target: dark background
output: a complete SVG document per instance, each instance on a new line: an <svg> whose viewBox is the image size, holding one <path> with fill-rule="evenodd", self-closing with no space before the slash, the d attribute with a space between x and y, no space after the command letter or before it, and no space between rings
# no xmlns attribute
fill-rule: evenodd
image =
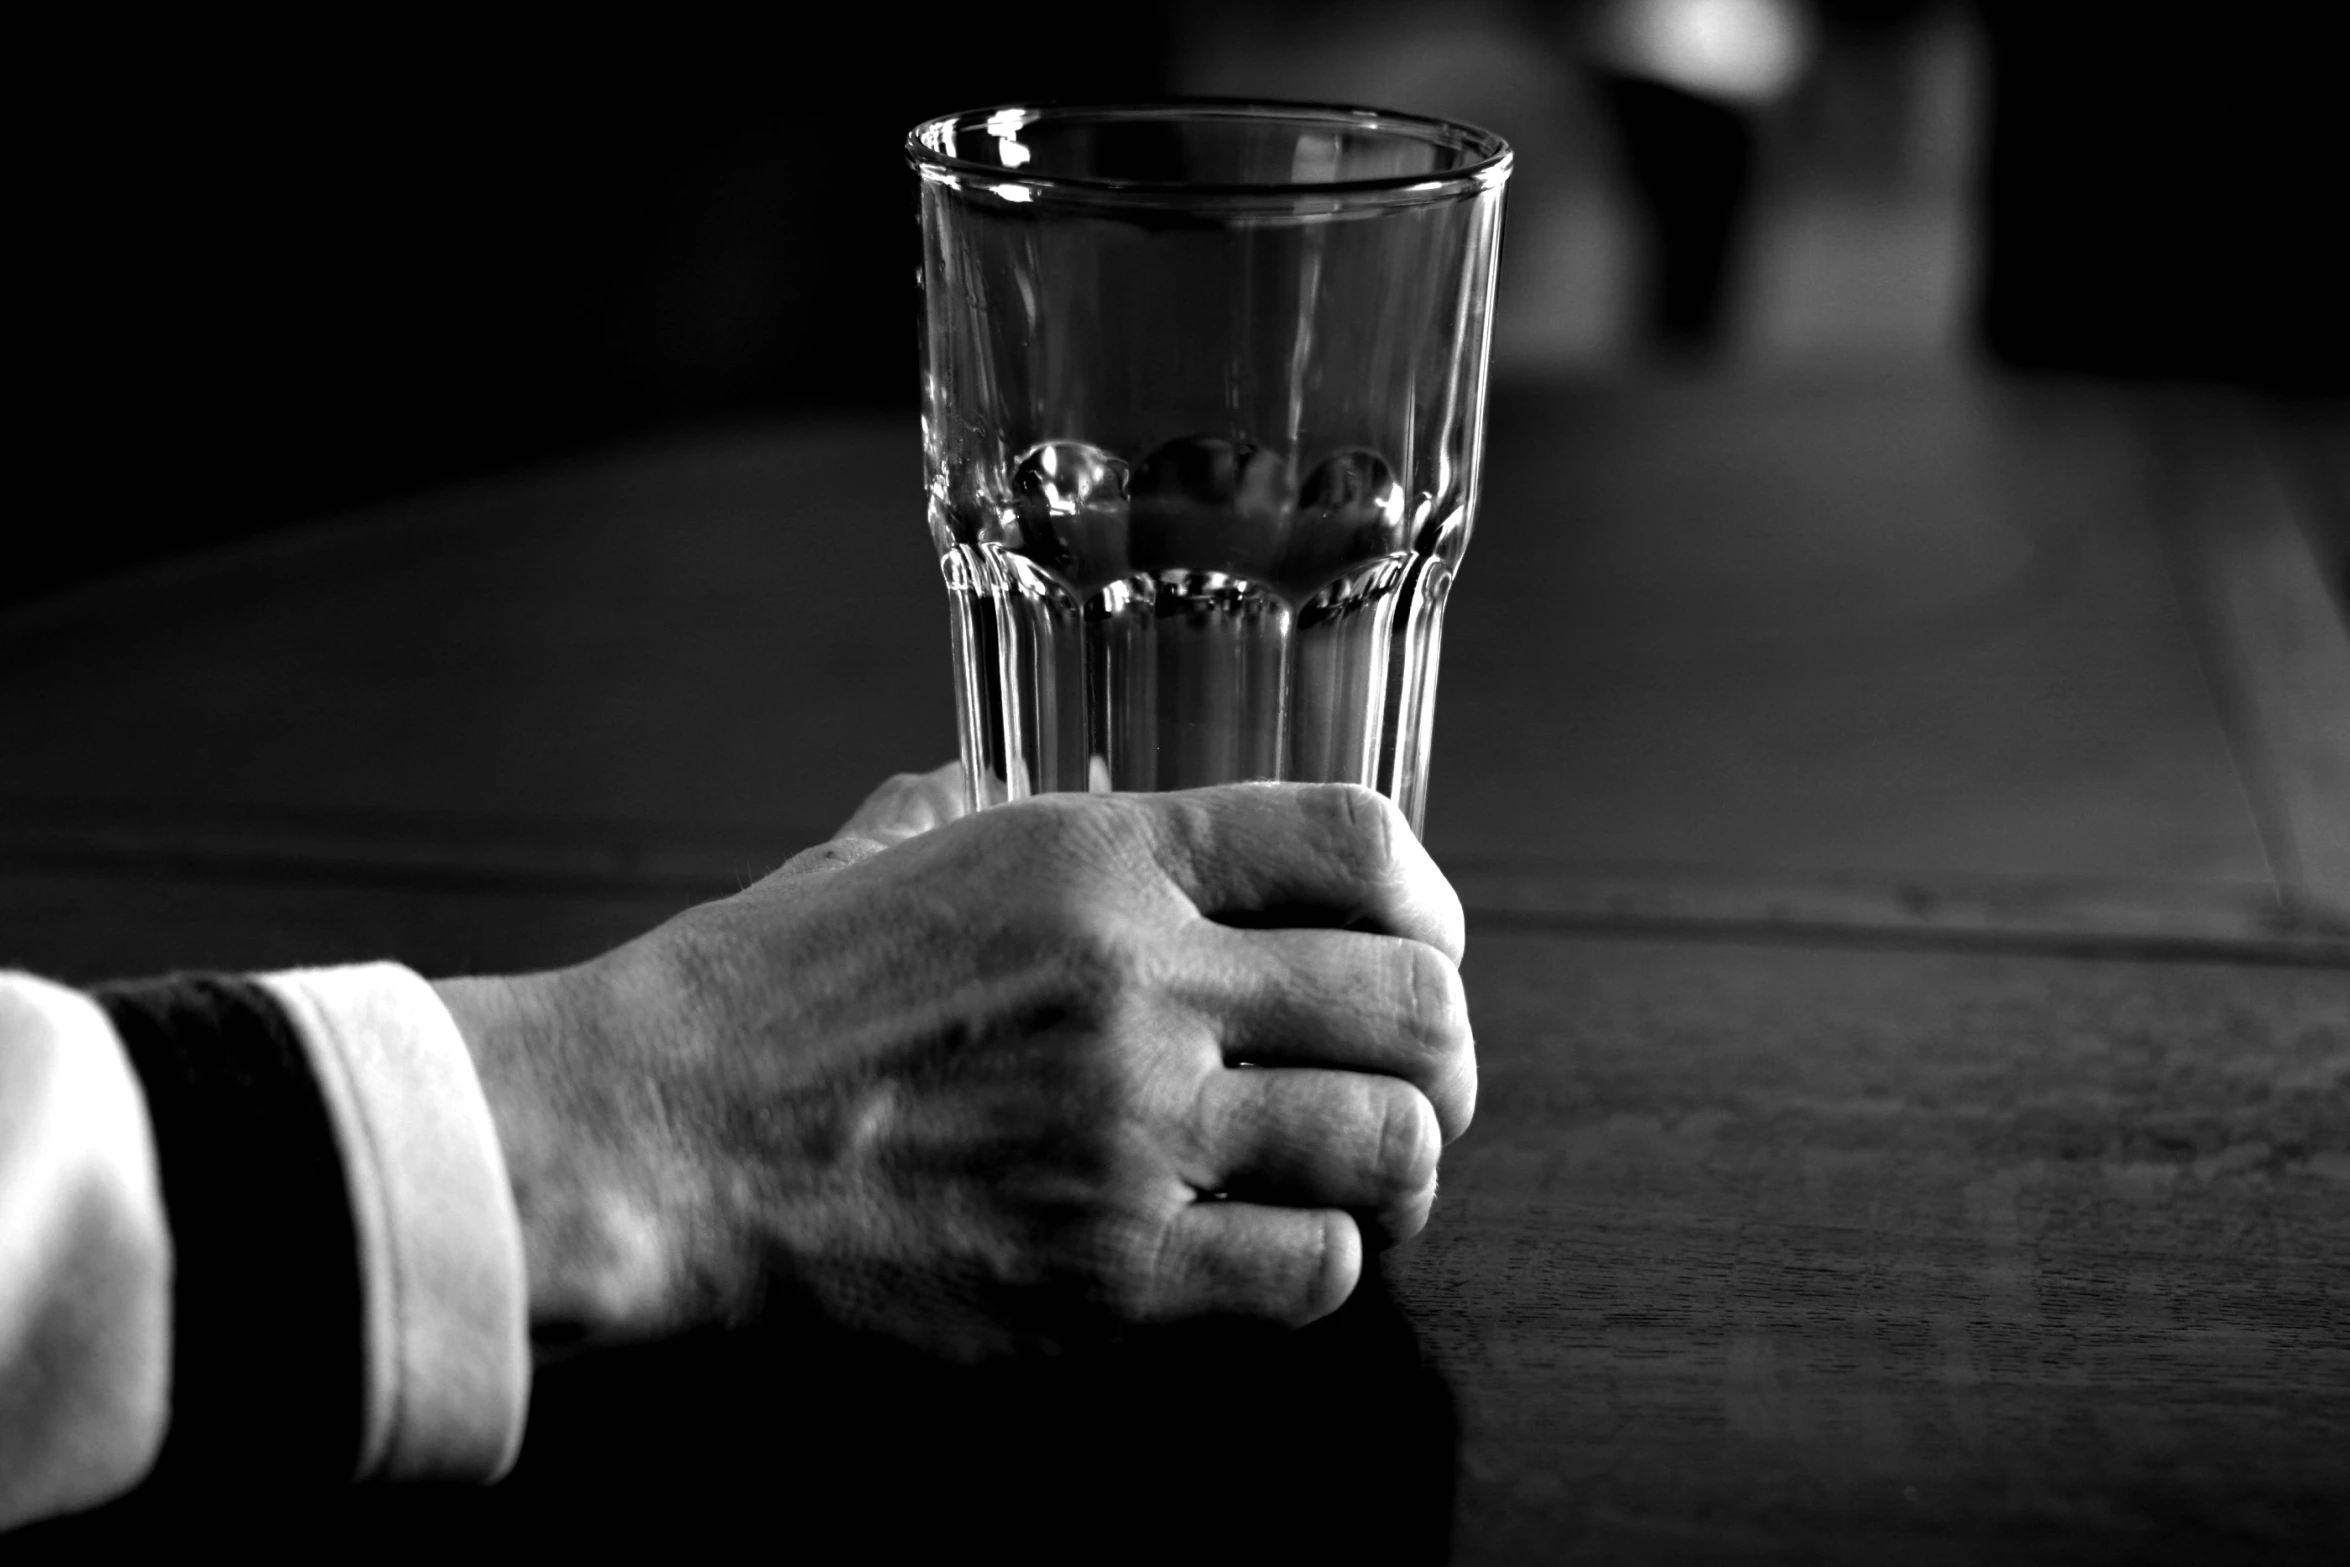
<svg viewBox="0 0 2350 1567"><path fill-rule="evenodd" d="M1148 4L806 7L759 25L655 17L522 28L382 12L293 24L93 21L21 37L17 198L24 497L14 510L0 601L25 600L136 562L657 431L799 411L914 410L912 199L899 148L906 128L931 113L1012 99L1157 97L1205 7ZM1989 55L1973 340L1994 362L2033 369L2226 380L2304 397L2350 390L2342 292L2350 255L2336 229L2348 135L2327 8L1990 4L1973 13ZM1647 268L1706 277L1738 220L1756 133L1746 116L1617 83L1603 154L1649 195ZM1953 8L1898 0L1843 0L1817 10L1831 36L1867 40ZM1648 335L1680 338L1675 364L1702 363L1712 321L1703 297ZM1558 39L1575 6L1427 7L1466 18L1505 11L1531 34ZM1348 7L1291 3L1294 28L1346 30Z"/></svg>

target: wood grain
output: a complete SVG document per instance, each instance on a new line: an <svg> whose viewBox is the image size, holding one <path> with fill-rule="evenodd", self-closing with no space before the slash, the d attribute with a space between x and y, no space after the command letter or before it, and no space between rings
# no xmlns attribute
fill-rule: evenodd
<svg viewBox="0 0 2350 1567"><path fill-rule="evenodd" d="M1644 932L1693 939L1773 939L1972 950L1996 949L2079 955L2327 965L2350 963L2350 921L2303 903L2282 902L2274 885L2051 877L1739 874L1717 871L1561 865L1453 857L1444 866L1474 920L1488 928L1560 932Z"/></svg>
<svg viewBox="0 0 2350 1567"><path fill-rule="evenodd" d="M1742 1559L2042 1561L2320 1559L2350 1531L2350 970L2275 971L1983 954L1870 952L1478 932L1467 965L1484 1075L1477 1124L1448 1157L1437 1215L1425 1235L1390 1261L1390 1284L1457 1391L1464 1431L1459 1561L1661 1562Z"/></svg>

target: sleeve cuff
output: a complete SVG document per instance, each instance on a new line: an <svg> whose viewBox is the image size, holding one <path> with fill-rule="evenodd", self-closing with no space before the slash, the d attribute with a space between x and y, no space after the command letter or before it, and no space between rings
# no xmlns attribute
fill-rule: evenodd
<svg viewBox="0 0 2350 1567"><path fill-rule="evenodd" d="M505 1473L518 1453L527 1413L530 1371L526 1285L519 1223L490 1114L462 1036L430 984L406 967L387 963L270 974L259 981L289 1014L305 1044L344 1152L361 1261L366 1386L358 1471L361 1478L487 1480Z"/></svg>
<svg viewBox="0 0 2350 1567"><path fill-rule="evenodd" d="M172 1247L141 1088L103 1012L84 995L20 974L0 973L0 1529L105 1501L135 1485L152 1467L166 1428L171 1332Z"/></svg>

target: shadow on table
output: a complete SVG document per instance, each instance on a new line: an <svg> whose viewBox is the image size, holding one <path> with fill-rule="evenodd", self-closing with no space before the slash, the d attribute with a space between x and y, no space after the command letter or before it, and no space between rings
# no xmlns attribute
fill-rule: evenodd
<svg viewBox="0 0 2350 1567"><path fill-rule="evenodd" d="M582 1560L706 1545L809 1560L1282 1561L1443 1562L1449 1550L1458 1432L1452 1395L1382 1283L1369 1276L1345 1309L1298 1333L1225 1323L1172 1330L1115 1349L1039 1362L946 1368L885 1343L782 1329L681 1342L557 1365L539 1374L524 1460L497 1488L367 1488L322 1498L212 1496L191 1506L153 1495L5 1541L9 1562L88 1560L92 1546L218 1542L267 1559L332 1549L337 1559L417 1559L424 1552L579 1552Z"/></svg>

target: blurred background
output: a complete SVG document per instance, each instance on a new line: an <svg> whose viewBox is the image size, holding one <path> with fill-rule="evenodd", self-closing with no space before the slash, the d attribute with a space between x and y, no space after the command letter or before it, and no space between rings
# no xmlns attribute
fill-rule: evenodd
<svg viewBox="0 0 2350 1567"><path fill-rule="evenodd" d="M2329 7L2260 4L2204 8L1938 0L1433 0L1410 4L1137 0L1102 8L1049 1L1015 7L805 6L758 24L680 15L525 25L387 11L307 20L84 20L23 35L17 363L34 412L21 451L37 480L16 513L0 601L23 601L137 562L626 440L795 412L915 410L913 203L899 143L915 119L980 102L1201 93L1323 99L1417 110L1491 125L1517 144L1495 362L1509 379L1773 375L1939 365L2233 383L2319 411L2350 390L2341 199L2350 126ZM2346 555L2337 509L2323 548L2337 579Z"/></svg>

